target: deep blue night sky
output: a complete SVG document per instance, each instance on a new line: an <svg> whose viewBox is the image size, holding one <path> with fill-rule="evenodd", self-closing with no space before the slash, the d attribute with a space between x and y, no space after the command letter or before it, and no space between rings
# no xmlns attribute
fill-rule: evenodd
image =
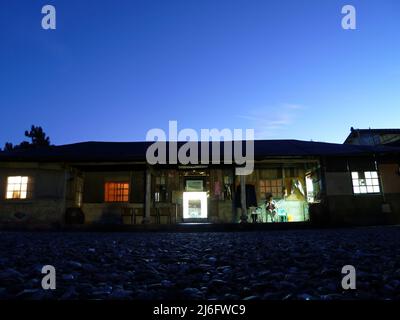
<svg viewBox="0 0 400 320"><path fill-rule="evenodd" d="M100 141L127 141L144 140L148 129L158 127L167 129L169 120L177 120L179 128L255 128L256 138L278 139L289 138L335 142L343 142L351 127L399 127L400 109L400 0L341 1L335 0L156 0L137 1L113 0L92 1L86 0L1 0L0 5L0 119L0 147L7 141L18 143L23 139L23 132L32 124L41 125L56 144L93 140ZM57 29L53 31L41 29L41 7L50 3L57 8ZM341 7L350 3L357 8L357 31L341 29Z"/></svg>

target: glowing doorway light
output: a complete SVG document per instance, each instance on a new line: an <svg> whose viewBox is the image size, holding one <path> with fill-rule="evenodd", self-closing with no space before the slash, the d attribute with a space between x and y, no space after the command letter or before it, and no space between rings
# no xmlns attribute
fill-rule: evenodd
<svg viewBox="0 0 400 320"><path fill-rule="evenodd" d="M183 219L207 219L207 192L183 192Z"/></svg>
<svg viewBox="0 0 400 320"><path fill-rule="evenodd" d="M310 204L310 202L314 202L314 190L313 181L311 177L310 176L306 176L306 184L307 196L307 200Z"/></svg>

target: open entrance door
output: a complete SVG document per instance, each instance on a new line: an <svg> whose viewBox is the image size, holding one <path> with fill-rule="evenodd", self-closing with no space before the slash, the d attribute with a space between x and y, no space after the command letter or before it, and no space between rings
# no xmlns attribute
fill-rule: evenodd
<svg viewBox="0 0 400 320"><path fill-rule="evenodd" d="M207 207L207 192L183 192L183 219L186 221L202 221L206 220L208 216Z"/></svg>

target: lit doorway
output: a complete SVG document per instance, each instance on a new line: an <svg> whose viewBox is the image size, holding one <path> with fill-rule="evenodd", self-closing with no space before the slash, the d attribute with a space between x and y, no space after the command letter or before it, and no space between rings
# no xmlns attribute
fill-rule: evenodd
<svg viewBox="0 0 400 320"><path fill-rule="evenodd" d="M183 192L183 220L195 220L199 219L203 220L207 219L207 192Z"/></svg>

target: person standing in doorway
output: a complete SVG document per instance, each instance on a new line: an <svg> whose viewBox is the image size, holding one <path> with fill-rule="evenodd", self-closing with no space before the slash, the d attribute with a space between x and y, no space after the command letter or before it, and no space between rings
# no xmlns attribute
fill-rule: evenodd
<svg viewBox="0 0 400 320"><path fill-rule="evenodd" d="M268 215L271 219L271 222L275 222L276 208L276 204L274 200L273 199L272 195L271 195L267 198L266 203L266 213L267 223L268 221Z"/></svg>

